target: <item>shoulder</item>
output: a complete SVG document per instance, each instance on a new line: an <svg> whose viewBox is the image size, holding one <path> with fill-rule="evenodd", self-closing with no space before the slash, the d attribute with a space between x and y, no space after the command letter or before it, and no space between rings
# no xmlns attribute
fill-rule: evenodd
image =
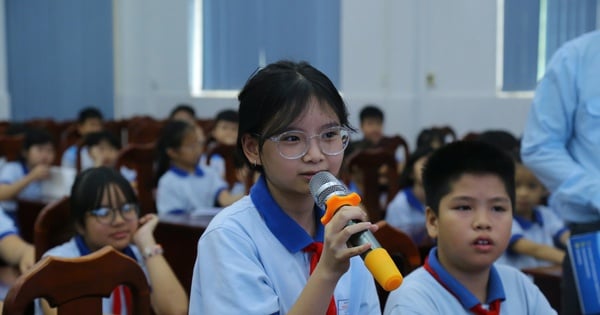
<svg viewBox="0 0 600 315"><path fill-rule="evenodd" d="M267 229L265 224L249 196L245 196L219 212L211 221L205 231L200 237L200 241L207 241L214 238L223 239L232 239L236 237L251 239L264 233Z"/></svg>
<svg viewBox="0 0 600 315"><path fill-rule="evenodd" d="M400 287L389 294L385 307L385 314L398 314L411 311L420 314L435 314L450 313L449 310L453 310L462 309L459 303L422 267L420 267L408 275L404 280Z"/></svg>
<svg viewBox="0 0 600 315"><path fill-rule="evenodd" d="M74 237L67 242L53 248L44 253L42 257L51 256L62 257L69 258L80 257L79 248L78 250Z"/></svg>

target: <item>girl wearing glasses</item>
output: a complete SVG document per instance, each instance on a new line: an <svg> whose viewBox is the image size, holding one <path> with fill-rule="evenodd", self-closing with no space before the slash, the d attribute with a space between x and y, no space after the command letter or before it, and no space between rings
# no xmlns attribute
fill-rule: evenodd
<svg viewBox="0 0 600 315"><path fill-rule="evenodd" d="M366 214L358 207L344 206L325 227L320 221L323 211L317 207L309 190L309 180L319 171L339 172L350 131L345 104L334 85L323 73L306 63L279 61L258 71L246 84L239 95L239 127L237 146L249 166L262 174L247 196L221 211L211 222L199 240L197 260L194 269L190 301L190 314L380 314L380 307L373 279L358 255L367 250L370 244L349 248L346 244L350 235L366 229L376 230L376 225L366 222L345 226L349 220L366 221Z"/></svg>
<svg viewBox="0 0 600 315"><path fill-rule="evenodd" d="M151 287L151 302L155 314L187 314L187 300L186 293L162 254L162 248L156 242L152 234L159 220L155 214L148 214L140 218L136 195L127 180L116 170L106 167L89 168L78 175L73 185L70 198L71 218L75 224L76 236L69 241L46 252L43 256L77 257L85 255L109 245L121 251L139 263L147 276ZM123 287L118 287L108 299L103 299L103 314L131 314L131 310L127 310L127 295ZM55 310L49 308L45 301L43 305L45 314L55 314Z"/></svg>

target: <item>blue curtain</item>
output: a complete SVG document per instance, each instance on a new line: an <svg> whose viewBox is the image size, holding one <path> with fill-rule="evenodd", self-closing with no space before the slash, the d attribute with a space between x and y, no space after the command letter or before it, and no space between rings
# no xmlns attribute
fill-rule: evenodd
<svg viewBox="0 0 600 315"><path fill-rule="evenodd" d="M306 60L322 71L339 87L340 39L340 0L331 1L309 0L287 0L283 1L267 0L248 1L244 0L203 0L203 89L240 89L253 71L259 67L281 59Z"/></svg>
<svg viewBox="0 0 600 315"><path fill-rule="evenodd" d="M596 29L596 14L597 0L548 0L547 29L547 41L546 52L547 60L549 60L553 53L565 42L582 34Z"/></svg>
<svg viewBox="0 0 600 315"><path fill-rule="evenodd" d="M13 120L24 120L34 118L75 119L80 108L91 105L100 109L107 118L112 118L114 93L113 76L112 1L98 0L6 0L6 18L8 85L11 101L11 111Z"/></svg>
<svg viewBox="0 0 600 315"><path fill-rule="evenodd" d="M540 7L538 0L525 1L521 0L505 0L504 13L504 44L503 91L516 91L531 90L535 87L536 83L538 52L539 17Z"/></svg>

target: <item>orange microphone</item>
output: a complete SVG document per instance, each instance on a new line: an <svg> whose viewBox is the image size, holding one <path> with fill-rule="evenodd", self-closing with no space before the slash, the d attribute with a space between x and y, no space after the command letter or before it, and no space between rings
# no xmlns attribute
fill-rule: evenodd
<svg viewBox="0 0 600 315"><path fill-rule="evenodd" d="M403 281L403 277L387 251L378 242L370 230L364 230L351 236L348 242L348 246L359 246L366 243L371 243L371 248L361 255L364 261L366 266L376 280L385 291L391 291L399 287ZM344 206L358 206L361 200L360 196L355 193L350 193L346 187L333 174L323 171L314 175L309 182L310 191L317 205L326 211L321 220L322 224L327 224L331 219L337 210ZM356 221L349 221L347 225L356 224Z"/></svg>

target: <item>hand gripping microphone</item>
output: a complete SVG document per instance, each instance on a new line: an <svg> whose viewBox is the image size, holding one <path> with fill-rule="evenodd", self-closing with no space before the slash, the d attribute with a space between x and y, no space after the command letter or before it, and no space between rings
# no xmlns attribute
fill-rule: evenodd
<svg viewBox="0 0 600 315"><path fill-rule="evenodd" d="M386 250L378 242L370 230L365 230L352 235L348 241L348 246L359 246L366 243L371 243L371 248L361 255L364 261L366 266L376 280L385 291L391 291L399 287L403 280L403 278L397 267ZM331 219L337 210L343 206L358 206L361 200L360 196L355 193L350 193L346 187L333 174L323 171L314 175L309 182L310 191L317 205L321 208L326 210L325 214L321 219L322 224L327 224ZM356 221L349 221L347 225L356 224Z"/></svg>

